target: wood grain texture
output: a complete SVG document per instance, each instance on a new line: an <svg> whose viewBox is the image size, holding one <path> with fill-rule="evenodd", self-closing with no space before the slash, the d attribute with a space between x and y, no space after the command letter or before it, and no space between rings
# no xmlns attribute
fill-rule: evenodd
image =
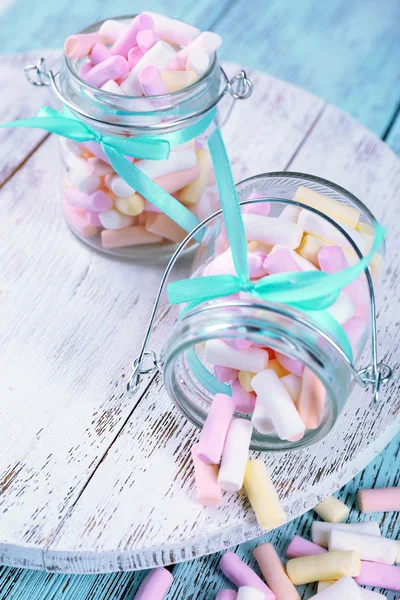
<svg viewBox="0 0 400 600"><path fill-rule="evenodd" d="M44 567L44 552L79 498L93 473L129 416L140 396L133 401L126 396L123 375L136 355L161 274L161 268L152 269L121 263L91 252L75 240L63 224L59 208L57 176L54 172L56 147L55 140L49 140L41 147L3 188L1 208L4 214L1 227L7 234L7 243L3 250L9 258L3 275L3 319L1 324L7 369L2 375L7 394L2 397L4 431L13 431L25 419L24 435L15 440L5 435L0 460L0 470L3 487L0 504L8 509L7 528L1 534L0 559L2 563L36 567ZM254 73L254 78L258 89L253 98L238 105L235 119L249 120L246 130L250 140L257 140L260 131L276 141L261 152L262 146L257 143L244 153L245 135L239 140L234 121L227 127L227 137L236 161L236 177L262 169L283 167L291 158L322 109L322 103L314 97L270 78ZM160 318L159 335L165 338L173 319L166 314ZM43 228L42 214L49 220L49 227ZM26 381L29 381L29 401L27 405ZM136 281L146 281L146 286L139 288ZM26 189L30 189L30 202L26 202ZM259 118L253 116L260 103ZM228 70L236 72L238 67L227 66Z"/></svg>
<svg viewBox="0 0 400 600"><path fill-rule="evenodd" d="M78 598L104 600L131 600L147 572L121 572L99 575L77 575L57 574L31 570L2 567L0 571L0 597L4 600L25 600L28 593L30 600L74 600ZM231 586L217 566L223 553L221 552L174 566L174 581L165 600L214 600L217 590ZM400 439L398 435L388 446L363 472L358 475L341 490L338 497L352 509L348 520L354 522L360 518L355 494L359 488L390 486L398 486L400 482L398 468L400 445ZM249 564L257 569L252 558L252 551L256 545L266 542L272 542L284 561L287 543L295 533L310 538L310 521L318 517L311 511L291 523L248 543L232 548ZM396 513L369 515L367 518L378 518L383 534L393 539L400 538L400 521ZM316 588L312 585L303 586L302 598L309 598ZM394 592L382 591L388 600L396 600L397 596Z"/></svg>
<svg viewBox="0 0 400 600"><path fill-rule="evenodd" d="M113 17L117 15L128 15L138 13L144 10L165 13L172 17L184 19L203 29L209 29L217 22L230 4L229 0L192 2L191 0L182 0L178 2L167 2L163 0L147 0L143 2L124 0L115 0L111 3L106 0L60 0L56 3L46 2L27 2L27 0L15 0L0 16L0 53L20 52L45 47L56 47L61 48L66 37L99 20Z"/></svg>
<svg viewBox="0 0 400 600"><path fill-rule="evenodd" d="M388 134L387 140L386 140L388 144L393 150L397 155L400 155L400 111L399 111L395 120Z"/></svg>
<svg viewBox="0 0 400 600"><path fill-rule="evenodd" d="M385 131L400 99L400 47L397 24L400 20L400 6L397 0L387 0L381 4L378 11L375 0L338 0L328 3L305 0L294 2L290 0L253 0L250 5L246 0L239 0L233 3L215 27L225 40L221 50L222 57L237 62L241 62L302 87L351 114L379 136Z"/></svg>
<svg viewBox="0 0 400 600"><path fill-rule="evenodd" d="M0 78L3 83L2 94L2 100L0 104L0 124L14 120L34 116L38 110L43 104L54 105L54 101L48 89L30 86L25 78L24 67L32 62L36 63L41 56L23 53L10 58L0 57ZM0 145L2 149L0 153L0 186L18 167L26 158L45 138L47 134L41 130L13 129L0 130ZM48 59L47 64L50 69L59 59L60 53L56 51L44 51ZM12 153L8 150L12 148Z"/></svg>

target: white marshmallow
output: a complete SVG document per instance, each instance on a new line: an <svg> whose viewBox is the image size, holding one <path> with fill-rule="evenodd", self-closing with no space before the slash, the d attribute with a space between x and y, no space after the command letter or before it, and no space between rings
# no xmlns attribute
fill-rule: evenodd
<svg viewBox="0 0 400 600"><path fill-rule="evenodd" d="M169 158L166 160L146 160L146 159L135 162L135 166L145 174L152 179L175 172L193 168L197 166L197 160L195 150L187 147L177 149L171 152Z"/></svg>
<svg viewBox="0 0 400 600"><path fill-rule="evenodd" d="M82 193L89 194L93 193L100 187L100 180L98 176L94 174L88 161L75 156L74 154L70 153L66 158L69 169L69 177L72 184L78 188Z"/></svg>
<svg viewBox="0 0 400 600"><path fill-rule="evenodd" d="M387 598L383 595L360 587L358 591L362 600L381 600ZM317 593L319 593L335 584L337 581L325 581L321 582L318 582Z"/></svg>
<svg viewBox="0 0 400 600"><path fill-rule="evenodd" d="M343 291L341 291L336 301L332 305L327 308L327 311L337 320L340 325L351 319L355 314L355 307L347 293Z"/></svg>
<svg viewBox="0 0 400 600"><path fill-rule="evenodd" d="M295 206L289 205L288 205L283 209L278 218L279 218L294 222L297 222L298 217L301 209Z"/></svg>
<svg viewBox="0 0 400 600"><path fill-rule="evenodd" d="M201 30L189 24L179 20L168 17L164 15L148 11L144 12L153 19L155 25L154 30L160 37L178 45L187 46L201 34Z"/></svg>
<svg viewBox="0 0 400 600"><path fill-rule="evenodd" d="M202 49L209 57L218 50L222 43L222 38L217 34L213 32L206 31L203 32L190 43L179 51L177 56L181 59L186 60L193 51L198 49Z"/></svg>
<svg viewBox="0 0 400 600"><path fill-rule="evenodd" d="M172 47L167 43L163 41L159 41L151 48L144 55L126 77L120 86L124 93L131 96L141 96L143 92L138 76L140 72L144 67L151 66L155 66L162 72L172 61L176 55L176 53Z"/></svg>
<svg viewBox="0 0 400 600"><path fill-rule="evenodd" d="M88 162L92 170L92 171L95 175L102 176L109 174L113 174L115 172L114 171L113 167L109 164L96 157L92 158L89 158L87 162Z"/></svg>
<svg viewBox="0 0 400 600"><path fill-rule="evenodd" d="M120 213L113 209L99 213L99 219L102 226L106 229L121 229L128 226L132 225L134 221L134 218Z"/></svg>
<svg viewBox="0 0 400 600"><path fill-rule="evenodd" d="M279 438L286 440L304 434L305 430L305 425L298 412L289 394L277 375L272 369L268 369L257 374L252 380L251 384L257 395L255 407L252 417L252 424L257 430L261 432L259 427L263 428L263 422L266 417L270 419Z"/></svg>
<svg viewBox="0 0 400 600"><path fill-rule="evenodd" d="M227 433L218 478L218 483L223 490L232 492L240 490L243 484L245 468L248 460L250 442L252 434L252 425L250 420L237 418L232 420Z"/></svg>
<svg viewBox="0 0 400 600"><path fill-rule="evenodd" d="M115 174L115 176L110 177L107 183L108 186L112 191L117 196L121 198L126 198L134 194L136 190L133 188L119 176Z"/></svg>
<svg viewBox="0 0 400 600"><path fill-rule="evenodd" d="M245 229L246 237L247 241L258 241L273 246L277 244L281 244L291 249L296 249L301 243L303 232L302 227L296 223L282 219L277 219L273 217L269 217L253 214L242 214L243 221Z"/></svg>
<svg viewBox="0 0 400 600"><path fill-rule="evenodd" d="M128 28L128 25L116 20L111 19L104 21L100 27L99 32L105 39L108 43L112 44L121 36L125 33Z"/></svg>
<svg viewBox="0 0 400 600"><path fill-rule="evenodd" d="M276 244L272 249L270 253L271 254L281 249L287 250L293 259L299 266L303 271L314 271L319 270L312 263L303 257L298 254L293 250L281 244Z"/></svg>
<svg viewBox="0 0 400 600"><path fill-rule="evenodd" d="M351 577L345 576L330 586L325 588L323 591L318 593L309 600L324 600L360 600L362 598L359 587Z"/></svg>
<svg viewBox="0 0 400 600"><path fill-rule="evenodd" d="M207 70L209 66L210 62L209 56L206 51L200 48L198 48L191 51L188 57L186 65L186 70L192 70L196 72L200 78Z"/></svg>
<svg viewBox="0 0 400 600"><path fill-rule="evenodd" d="M346 551L351 550L357 552L362 560L383 563L391 565L395 563L397 551L397 545L395 541L384 537L352 532L348 531L333 530L329 532L328 543L328 549Z"/></svg>
<svg viewBox="0 0 400 600"><path fill-rule="evenodd" d="M298 224L302 227L304 231L326 241L337 245L343 248L352 248L350 243L335 226L330 223L323 218L304 209L302 209L298 218ZM358 247L362 254L366 254L368 247L367 240L360 232L340 222L340 225L353 240Z"/></svg>
<svg viewBox="0 0 400 600"><path fill-rule="evenodd" d="M312 542L325 548L329 547L328 546L329 533L334 529L349 531L353 531L357 533L362 533L380 536L381 535L378 523L375 521L368 521L364 522L347 524L345 523L331 523L315 521L312 524Z"/></svg>
<svg viewBox="0 0 400 600"><path fill-rule="evenodd" d="M266 369L268 365L268 352L262 349L252 347L244 349L240 349L232 347L221 340L217 339L213 339L206 342L205 351L205 360L216 365L228 367L239 370L247 371L251 373L258 373Z"/></svg>
<svg viewBox="0 0 400 600"><path fill-rule="evenodd" d="M103 91L105 91L109 93L121 95L125 95L120 86L113 80L111 79L107 81L99 88Z"/></svg>
<svg viewBox="0 0 400 600"><path fill-rule="evenodd" d="M237 599L235 600L264 600L265 596L263 592L255 588L254 588L247 586L243 586L238 589Z"/></svg>

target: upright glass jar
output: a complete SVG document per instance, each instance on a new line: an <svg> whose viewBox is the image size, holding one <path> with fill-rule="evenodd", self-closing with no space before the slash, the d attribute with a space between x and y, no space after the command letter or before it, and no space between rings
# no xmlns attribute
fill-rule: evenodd
<svg viewBox="0 0 400 600"><path fill-rule="evenodd" d="M232 394L232 390L239 390L238 398L245 398L236 415L253 420L256 397L251 384L254 373L239 370L248 350L267 353L268 369L273 370L284 385L299 413L301 404L310 401L317 403L317 421L309 421L303 434L291 437L279 436L273 422L253 430L252 448L259 450L283 450L303 447L321 440L332 428L346 403L357 377L357 365L371 333L371 315L375 318L370 292L377 288L382 270L384 249L382 243L367 272L363 271L350 285L346 286L333 306L323 311L302 310L279 302L266 300L243 291L226 297L183 306L163 350L163 369L165 386L174 404L195 426L202 427L214 395L218 392ZM291 264L285 271L319 269L329 273L340 270L329 267L333 251L337 266L339 257L343 269L358 262L371 248L376 221L366 206L353 195L335 184L312 176L294 173L270 173L245 180L237 186L246 233L251 281L274 274L275 252L282 251ZM235 274L223 218L219 213L204 226L205 234L194 261L192 278L223 273ZM282 224L297 232L300 224L300 237L288 248L274 240L274 247L264 234L265 216L276 231L283 231ZM322 226L325 219L314 212L313 208L333 218L336 210L337 223L349 233L353 243L331 224L323 231L315 231L315 223ZM234 365L216 361L215 355L232 354L231 349L238 350ZM271 217L276 219L275 227Z"/></svg>
<svg viewBox="0 0 400 600"><path fill-rule="evenodd" d="M64 170L63 185L63 201L66 220L73 232L83 241L101 251L145 262L163 262L172 255L178 242L184 239L186 232L169 218L155 209L152 203L139 194L117 175L98 144L91 142L78 143L60 137L62 162ZM197 81L185 89L161 96L149 97L136 97L124 96L95 88L85 82L80 73L87 58L68 58L63 56L60 72L60 91L73 115L101 134L126 137L159 136L179 132L197 123L213 110L221 96L221 70L215 53L207 70ZM218 193L215 183L214 171L208 147L209 137L219 123L217 115L208 127L193 139L172 148L170 159L144 162L133 160L139 168L183 205L201 221L218 208ZM81 33L97 32L102 23L96 23ZM125 17L116 20L127 23L134 17Z"/></svg>

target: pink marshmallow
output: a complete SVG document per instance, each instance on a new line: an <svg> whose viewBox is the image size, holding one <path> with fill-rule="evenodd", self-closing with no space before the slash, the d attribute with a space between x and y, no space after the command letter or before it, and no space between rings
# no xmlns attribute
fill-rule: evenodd
<svg viewBox="0 0 400 600"><path fill-rule="evenodd" d="M286 551L286 555L290 558L295 558L314 555L322 554L327 552L327 550L316 544L299 536L295 535L288 546Z"/></svg>
<svg viewBox="0 0 400 600"><path fill-rule="evenodd" d="M216 600L236 600L237 598L237 594L238 593L233 590L228 589L224 589L219 591L215 599Z"/></svg>
<svg viewBox="0 0 400 600"><path fill-rule="evenodd" d="M186 60L182 58L181 58L177 55L173 60L167 67L168 72L169 71L184 71L186 67Z"/></svg>
<svg viewBox="0 0 400 600"><path fill-rule="evenodd" d="M359 576L354 578L357 584L364 586L383 588L387 590L400 591L400 567L379 563L375 563L367 561L361 561L361 571Z"/></svg>
<svg viewBox="0 0 400 600"><path fill-rule="evenodd" d="M282 248L272 253L269 254L264 261L263 266L269 275L272 275L280 273L287 273L303 271L299 265L291 255L288 249Z"/></svg>
<svg viewBox="0 0 400 600"><path fill-rule="evenodd" d="M111 208L112 208L112 200L108 195L101 191L97 191L91 194L85 194L74 188L65 188L65 196L70 205L93 212L102 212Z"/></svg>
<svg viewBox="0 0 400 600"><path fill-rule="evenodd" d="M300 361L289 357L283 354L276 352L275 354L278 361L285 369L291 373L300 377L302 376L304 369L304 364Z"/></svg>
<svg viewBox="0 0 400 600"><path fill-rule="evenodd" d="M236 273L235 267L233 261L232 255L230 250L228 250L215 258L208 266L208 275L225 274L230 274L235 275ZM253 252L255 253L248 252L248 265L250 278L258 278L266 275L266 271L263 265L265 255L260 252Z"/></svg>
<svg viewBox="0 0 400 600"><path fill-rule="evenodd" d="M356 315L342 325L343 328L349 339L352 348L353 354L353 358L356 358L359 348L359 343L367 327L367 323Z"/></svg>
<svg viewBox="0 0 400 600"><path fill-rule="evenodd" d="M197 500L201 505L206 506L219 505L222 499L222 490L218 483L218 466L211 464L207 464L198 458L198 448L199 444L196 444L192 447L191 452L194 468Z"/></svg>
<svg viewBox="0 0 400 600"><path fill-rule="evenodd" d="M135 600L147 600L151 598L151 600L163 600L169 588L173 581L173 575L165 568L161 567L152 570L146 577L141 584L135 596Z"/></svg>
<svg viewBox="0 0 400 600"><path fill-rule="evenodd" d="M79 209L70 205L64 197L63 205L65 217L70 226L78 233L83 237L92 237L96 235L99 231L97 227L91 225L87 222L85 214Z"/></svg>
<svg viewBox="0 0 400 600"><path fill-rule="evenodd" d="M357 491L358 501L360 509L362 513L383 512L395 511L400 512L400 487L394 487L390 488L363 489Z"/></svg>
<svg viewBox="0 0 400 600"><path fill-rule="evenodd" d="M249 392L245 391L241 385L239 379L233 380L231 385L232 393L232 397L235 401L236 411L245 414L252 414L254 410L256 401L256 394L253 392Z"/></svg>
<svg viewBox="0 0 400 600"><path fill-rule="evenodd" d="M138 76L143 92L145 96L158 96L168 94L168 90L165 84L160 71L157 67L153 66L143 67Z"/></svg>
<svg viewBox="0 0 400 600"><path fill-rule="evenodd" d="M271 209L271 204L267 202L248 204L241 207L243 213L248 214L256 214L264 216L269 216ZM252 194L248 199L255 199L264 197L256 194Z"/></svg>
<svg viewBox="0 0 400 600"><path fill-rule="evenodd" d="M129 70L132 70L139 62L143 57L144 55L143 51L138 47L140 46L133 46L129 51L128 56L128 60Z"/></svg>
<svg viewBox="0 0 400 600"><path fill-rule="evenodd" d="M82 64L79 70L79 76L83 79L85 79L86 76L93 67L94 66L92 62L90 61L86 61L86 62Z"/></svg>
<svg viewBox="0 0 400 600"><path fill-rule="evenodd" d="M105 46L101 44L96 44L92 49L89 58L92 64L95 65L99 64L99 63L104 61L111 57L111 54L109 49Z"/></svg>
<svg viewBox="0 0 400 600"><path fill-rule="evenodd" d="M243 349L251 347L253 345L251 341L246 339L229 339L224 339L224 341L232 347L236 348L240 348Z"/></svg>
<svg viewBox="0 0 400 600"><path fill-rule="evenodd" d="M348 268L349 264L342 248L333 245L329 245L322 248L318 254L318 260L321 270L327 273L332 274L336 273ZM348 285L343 289L349 296L355 305L366 305L369 309L369 291L365 275L362 274L355 280Z"/></svg>
<svg viewBox="0 0 400 600"><path fill-rule="evenodd" d="M226 382L231 381L237 379L239 371L236 370L228 367L223 367L215 364L214 369L214 374L218 381L221 382Z"/></svg>
<svg viewBox="0 0 400 600"><path fill-rule="evenodd" d="M126 75L129 71L128 63L126 59L121 56L111 56L111 57L93 67L86 76L85 79L86 83L95 87L99 87L111 79L117 79L118 77Z"/></svg>
<svg viewBox="0 0 400 600"><path fill-rule="evenodd" d="M86 219L89 224L94 226L97 227L101 227L102 225L99 216L98 212L85 211L85 213Z"/></svg>
<svg viewBox="0 0 400 600"><path fill-rule="evenodd" d="M216 394L211 405L199 439L197 454L199 460L209 464L217 464L220 462L228 429L235 411L235 402L233 398L225 394Z"/></svg>
<svg viewBox="0 0 400 600"><path fill-rule="evenodd" d="M159 41L162 40L160 36L152 30L142 30L137 33L136 41L143 54L147 52L151 48Z"/></svg>
<svg viewBox="0 0 400 600"><path fill-rule="evenodd" d="M119 55L127 58L130 49L136 45L137 35L140 30L150 30L154 29L154 20L147 14L142 13L136 16L132 21L124 33L116 40L111 48L111 54L115 55Z"/></svg>
<svg viewBox="0 0 400 600"><path fill-rule="evenodd" d="M227 552L222 557L219 564L222 571L227 578L239 588L246 586L252 587L261 591L264 595L266 600L276 600L275 596L268 586L264 583L258 575L235 554L232 552Z"/></svg>
<svg viewBox="0 0 400 600"><path fill-rule="evenodd" d="M65 40L64 47L64 51L65 55L69 58L78 58L88 56L92 49L96 44L104 44L105 42L103 36L98 33L89 33L85 34L77 34L70 36Z"/></svg>

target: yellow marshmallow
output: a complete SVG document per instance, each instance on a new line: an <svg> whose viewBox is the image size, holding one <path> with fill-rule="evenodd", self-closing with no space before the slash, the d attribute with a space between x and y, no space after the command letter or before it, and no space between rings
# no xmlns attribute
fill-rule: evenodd
<svg viewBox="0 0 400 600"><path fill-rule="evenodd" d="M332 496L327 498L316 506L314 507L314 511L320 516L322 520L332 523L338 523L343 521L349 514L350 510L343 502Z"/></svg>
<svg viewBox="0 0 400 600"><path fill-rule="evenodd" d="M197 179L183 188L179 194L179 200L184 204L190 206L196 205L200 200L206 188L211 164L211 160L210 153L204 149L197 149L196 152L197 164L200 169L200 174Z"/></svg>
<svg viewBox="0 0 400 600"><path fill-rule="evenodd" d="M248 244L248 248L249 252L261 252L265 254L269 254L273 247L273 246L268 245L261 242L255 241L250 241Z"/></svg>
<svg viewBox="0 0 400 600"><path fill-rule="evenodd" d="M238 376L239 380L240 383L243 389L247 392L252 392L253 390L252 386L251 385L251 381L255 375L255 373L252 373L244 371L240 371Z"/></svg>
<svg viewBox="0 0 400 600"><path fill-rule="evenodd" d="M303 557L289 560L287 564L287 572L290 578L295 585L302 585L317 581L332 580L339 579L344 576L356 577L360 574L361 568L361 562L360 557L356 552L350 551L332 551L323 554Z"/></svg>
<svg viewBox="0 0 400 600"><path fill-rule="evenodd" d="M145 204L144 197L136 193L126 198L116 198L115 205L118 211L126 215L134 216L138 215L143 212Z"/></svg>
<svg viewBox="0 0 400 600"><path fill-rule="evenodd" d="M273 359L268 361L268 369L270 369L274 370L278 377L280 378L285 376L289 374L289 371L288 371L281 365L277 359Z"/></svg>
<svg viewBox="0 0 400 600"><path fill-rule="evenodd" d="M162 77L167 88L169 93L172 93L183 89L190 86L197 80L198 76L194 71L189 70L187 71L162 71Z"/></svg>
<svg viewBox="0 0 400 600"><path fill-rule="evenodd" d="M372 227L368 224L361 221L359 221L356 226L356 230L362 233L367 233L365 234L373 235L374 232Z"/></svg>
<svg viewBox="0 0 400 600"><path fill-rule="evenodd" d="M317 593L319 593L330 587L336 583L335 579L331 581L322 581L318 582L317 591Z"/></svg>
<svg viewBox="0 0 400 600"><path fill-rule="evenodd" d="M277 527L287 522L286 515L280 503L278 495L267 471L264 461L257 459L247 461L244 478L244 487L257 519L260 528L266 531Z"/></svg>
<svg viewBox="0 0 400 600"><path fill-rule="evenodd" d="M318 193L304 186L300 186L297 190L293 199L294 200L316 209L332 218L341 222L353 228L355 228L359 220L360 215L360 211L343 203Z"/></svg>
<svg viewBox="0 0 400 600"><path fill-rule="evenodd" d="M329 244L321 239L317 237L310 234L306 234L303 238L302 244L300 246L297 250L297 253L304 258L308 260L317 267L319 268L318 254L321 249Z"/></svg>

